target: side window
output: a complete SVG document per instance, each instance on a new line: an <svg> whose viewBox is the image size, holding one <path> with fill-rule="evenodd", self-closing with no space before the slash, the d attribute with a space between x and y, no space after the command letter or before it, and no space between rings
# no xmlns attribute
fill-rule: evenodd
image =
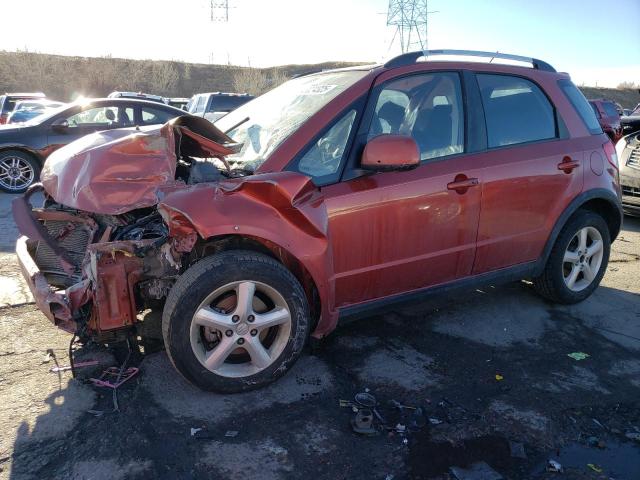
<svg viewBox="0 0 640 480"><path fill-rule="evenodd" d="M147 107L143 107L141 110L142 119L142 123L147 124L163 124L175 116L170 113L156 109Z"/></svg>
<svg viewBox="0 0 640 480"><path fill-rule="evenodd" d="M593 110L597 118L601 118L601 116L598 108L596 104L592 102L589 102L589 103Z"/></svg>
<svg viewBox="0 0 640 480"><path fill-rule="evenodd" d="M433 73L435 74L413 75L389 82L381 91L376 102L375 113L367 135L369 139L381 134L399 134L413 136L419 147L422 161L464 152L464 110L459 76L455 73Z"/></svg>
<svg viewBox="0 0 640 480"><path fill-rule="evenodd" d="M93 107L75 114L67 118L67 120L69 127L94 126L99 126L97 127L117 125L118 107Z"/></svg>
<svg viewBox="0 0 640 480"><path fill-rule="evenodd" d="M609 102L604 102L603 105L606 114L610 117L618 117L619 115L617 110L614 104Z"/></svg>
<svg viewBox="0 0 640 480"><path fill-rule="evenodd" d="M549 139L556 137L556 125L554 108L539 87L524 78L505 75L477 74L485 114L488 142L488 147L497 147Z"/></svg>
<svg viewBox="0 0 640 480"><path fill-rule="evenodd" d="M331 127L304 155L298 163L298 171L312 177L317 184L321 184L332 180L339 172L339 168L344 155L350 134L352 130L356 114L356 110L351 110Z"/></svg>
<svg viewBox="0 0 640 480"><path fill-rule="evenodd" d="M206 99L204 95L201 95L197 97L197 99L196 104L193 113L203 113L205 109L205 99Z"/></svg>

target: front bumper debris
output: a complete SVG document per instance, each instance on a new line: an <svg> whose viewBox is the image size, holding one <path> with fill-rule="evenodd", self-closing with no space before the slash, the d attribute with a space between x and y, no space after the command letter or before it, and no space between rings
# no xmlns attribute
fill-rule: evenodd
<svg viewBox="0 0 640 480"><path fill-rule="evenodd" d="M77 325L72 314L72 308L69 301L70 297L77 298L78 292L77 288L70 292L63 290L54 291L49 284L43 274L33 260L27 248L28 237L22 235L18 240L16 246L16 252L21 271L39 309L44 313L47 318L60 328L68 332L73 333L77 331Z"/></svg>

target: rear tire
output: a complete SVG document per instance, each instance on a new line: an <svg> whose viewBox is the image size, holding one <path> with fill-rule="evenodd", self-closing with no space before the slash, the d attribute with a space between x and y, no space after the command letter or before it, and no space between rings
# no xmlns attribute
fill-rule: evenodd
<svg viewBox="0 0 640 480"><path fill-rule="evenodd" d="M0 190L9 193L24 193L28 187L39 179L40 171L40 165L36 158L25 152L18 150L5 150L0 153Z"/></svg>
<svg viewBox="0 0 640 480"><path fill-rule="evenodd" d="M560 233L549 256L542 275L533 279L533 284L536 290L540 295L553 302L563 304L573 304L582 301L590 296L600 283L606 271L610 253L610 233L606 222L599 214L586 210L578 210L569 220Z"/></svg>
<svg viewBox="0 0 640 480"><path fill-rule="evenodd" d="M249 251L227 251L201 260L186 271L177 281L168 295L163 314L163 337L168 355L177 370L189 381L202 389L224 393L235 393L263 387L280 377L293 365L300 355L309 335L310 317L306 296L299 282L283 265L266 255Z"/></svg>

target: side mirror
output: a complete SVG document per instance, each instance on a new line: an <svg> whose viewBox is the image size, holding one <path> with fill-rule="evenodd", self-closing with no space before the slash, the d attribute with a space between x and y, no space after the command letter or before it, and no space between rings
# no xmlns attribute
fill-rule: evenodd
<svg viewBox="0 0 640 480"><path fill-rule="evenodd" d="M56 119L51 125L52 129L56 132L59 133L65 133L69 127L68 121L65 119Z"/></svg>
<svg viewBox="0 0 640 480"><path fill-rule="evenodd" d="M404 170L415 168L420 164L420 155L418 146L415 140L409 136L388 134L384 134L373 138L367 143L363 152L361 163L361 168L365 169L381 171Z"/></svg>

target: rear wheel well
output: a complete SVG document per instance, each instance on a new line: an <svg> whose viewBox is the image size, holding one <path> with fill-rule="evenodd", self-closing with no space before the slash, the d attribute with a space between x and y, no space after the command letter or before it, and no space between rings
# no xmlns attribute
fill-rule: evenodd
<svg viewBox="0 0 640 480"><path fill-rule="evenodd" d="M579 207L580 209L594 212L600 215L607 224L609 230L611 242L613 242L619 233L621 228L621 224L622 220L618 209L607 200L600 198L595 198L586 202Z"/></svg>
<svg viewBox="0 0 640 480"><path fill-rule="evenodd" d="M253 251L265 254L283 264L296 278L301 284L305 292L309 306L312 320L311 329L315 328L320 317L321 305L318 290L312 276L304 266L295 256L285 249L274 243L264 239L256 237L239 235L223 235L198 242L191 253L192 257L191 264L201 259L224 251L235 250Z"/></svg>

